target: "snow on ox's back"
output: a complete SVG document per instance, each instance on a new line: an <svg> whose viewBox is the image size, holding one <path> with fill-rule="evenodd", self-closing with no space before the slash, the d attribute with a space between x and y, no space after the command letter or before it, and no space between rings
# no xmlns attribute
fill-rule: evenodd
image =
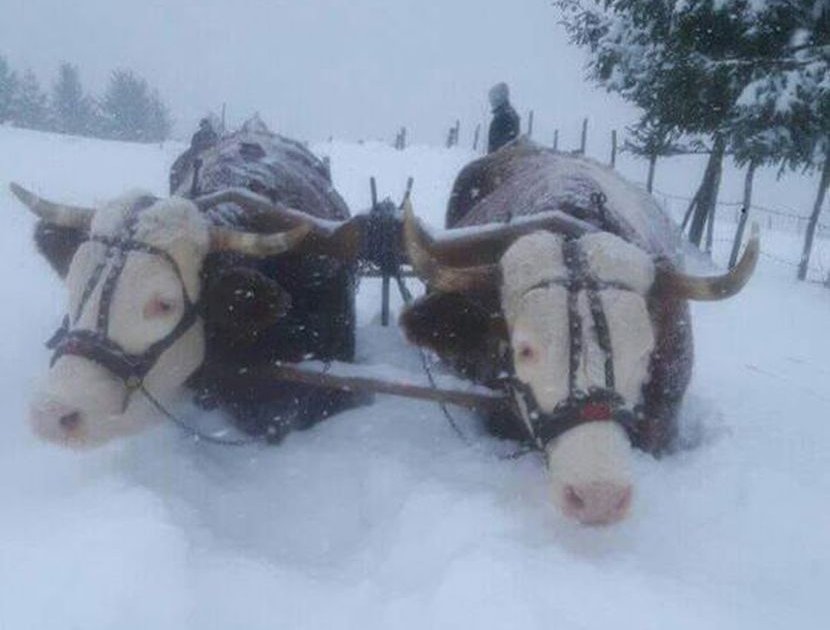
<svg viewBox="0 0 830 630"><path fill-rule="evenodd" d="M76 455L37 443L26 431L23 408L35 376L48 362L42 342L61 317L64 295L30 244L32 221L5 190L9 180L20 180L42 193L80 203L95 201L136 186L164 192L165 169L175 150L69 139L2 128L0 142L15 152L0 151L2 279L7 298L1 319L6 435L0 443L0 628L334 628L734 628L823 627L830 576L830 421L828 291L777 281L763 269L742 295L728 302L694 307L698 363L682 417L691 432L702 422L704 445L658 463L642 456L635 464L640 487L636 511L617 528L585 529L561 520L547 501L543 470L534 456L506 462L492 455L506 447L482 435L471 415L455 412L463 429L476 440L477 448L463 446L433 405L381 397L371 407L346 413L274 448L224 449L191 443L170 427L98 452ZM367 205L369 175L378 174L381 193L398 197L408 174L416 178L415 204L437 226L454 173L468 155L419 146L401 153L381 146L332 143L317 148L331 154L335 181L355 211ZM364 280L360 296L359 360L415 371L420 362L395 331L376 326L377 287Z"/></svg>

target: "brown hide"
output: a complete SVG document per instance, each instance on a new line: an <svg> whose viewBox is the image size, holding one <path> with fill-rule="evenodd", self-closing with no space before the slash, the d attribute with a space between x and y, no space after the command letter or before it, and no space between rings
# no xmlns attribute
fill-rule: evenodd
<svg viewBox="0 0 830 630"><path fill-rule="evenodd" d="M191 383L201 396L217 402L229 410L243 430L278 440L292 429L302 428L358 401L353 394L298 385L256 381L249 375L250 368L275 361L297 361L307 358L354 360L355 272L353 265L325 255L309 255L299 251L259 260L232 253L210 254L204 265L207 352L204 364ZM235 187L247 188L278 203L322 219L341 220L350 217L347 205L332 186L323 163L299 143L272 133L255 119L198 156L201 162L195 187L199 196ZM222 203L206 211L213 223L256 233L271 233L291 227L272 214ZM176 194L191 196L194 172L192 164L180 171ZM239 286L253 286L255 296L248 302L226 284L229 278Z"/></svg>
<svg viewBox="0 0 830 630"><path fill-rule="evenodd" d="M248 374L251 368L276 361L296 361L308 358L353 360L355 321L355 267L330 256L294 252L259 260L231 252L210 253L202 266L202 300L207 358L188 383L204 406L223 406L243 430L277 441L292 429L303 428L359 400L353 393L319 389L304 385L257 382ZM194 158L201 160L197 184L198 194L243 186L266 196L275 202L323 219L341 220L349 217L348 207L331 185L324 164L298 143L272 133L258 123L246 123L243 129L220 140L218 144L196 156L190 153L176 163L176 194L190 198ZM81 231L38 223L34 234L37 248L61 277L65 277L73 255L88 235ZM291 227L266 212L246 210L231 203L222 203L205 212L210 223L256 233L271 233Z"/></svg>
<svg viewBox="0 0 830 630"><path fill-rule="evenodd" d="M676 263L679 239L673 224L646 193L634 190L631 194L642 197L641 216L626 216L627 209L614 207L612 203L596 205L594 194L604 192L600 184L581 174L577 177L558 179L559 187L552 186L557 169L567 168L569 161L587 159L554 152L520 139L501 150L468 164L456 179L446 213L446 227L463 227L508 221L515 216L526 216L549 210L560 210L619 236L648 251L659 265L671 267ZM669 450L677 434L676 420L681 401L690 380L693 357L691 322L687 302L653 292L647 301L656 336L656 346L650 366L650 381L644 386L643 395L647 418L635 440L635 445L655 455ZM462 374L487 385L503 370L512 370L511 359L499 350L499 341L506 340L506 332L482 334L481 315L474 318L449 312L452 308L464 310L461 305L472 296L441 296L437 294L421 299L402 315L401 322L411 342L430 348ZM506 437L523 437L518 416L506 418L502 416L487 418L491 430ZM487 303L493 319L502 321L495 291ZM646 223L648 228L640 232L636 227Z"/></svg>

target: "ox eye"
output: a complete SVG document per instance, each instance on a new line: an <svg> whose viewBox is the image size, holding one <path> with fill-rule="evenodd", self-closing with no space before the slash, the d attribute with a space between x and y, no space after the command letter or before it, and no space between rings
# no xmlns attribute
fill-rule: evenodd
<svg viewBox="0 0 830 630"><path fill-rule="evenodd" d="M163 318L168 316L174 312L176 306L174 301L172 300L160 297L154 297L147 302L144 307L143 312L144 317L148 319Z"/></svg>
<svg viewBox="0 0 830 630"><path fill-rule="evenodd" d="M536 356L536 352L532 346L526 343L522 343L517 347L516 355L517 359L523 362L529 362L535 360Z"/></svg>

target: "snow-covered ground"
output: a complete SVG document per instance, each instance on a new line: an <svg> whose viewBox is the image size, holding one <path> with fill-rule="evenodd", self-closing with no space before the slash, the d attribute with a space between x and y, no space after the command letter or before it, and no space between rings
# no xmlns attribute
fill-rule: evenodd
<svg viewBox="0 0 830 630"><path fill-rule="evenodd" d="M17 180L48 196L79 202L99 200L134 186L165 192L167 166L181 147L123 145L0 128L0 282L5 290L0 317L5 436L0 445L0 629L9 628L384 628L709 629L826 628L830 617L830 420L830 290L796 283L771 259L763 257L757 278L733 301L694 307L698 363L682 415L687 425L703 424L707 438L700 448L660 461L638 457L636 506L629 521L609 529L580 528L558 516L547 501L542 463L532 456L508 462L493 455L502 446L480 433L473 415L455 413L477 447L463 445L434 405L389 397L290 437L280 447L232 449L193 443L170 425L95 452L71 453L38 443L24 423L26 399L48 358L42 344L61 317L64 299L59 283L31 246L32 218L6 193L8 181ZM314 148L331 155L335 182L355 211L369 205L368 176L377 175L380 194L400 198L408 174L415 176L415 210L437 225L454 175L471 154L417 146L400 153L381 146L334 143ZM360 295L360 360L418 370L418 357L395 330L377 325L378 288L364 281ZM767 233L764 244L787 250L788 235ZM781 253L797 261L801 241L793 240L795 250ZM686 194L697 182L689 175Z"/></svg>

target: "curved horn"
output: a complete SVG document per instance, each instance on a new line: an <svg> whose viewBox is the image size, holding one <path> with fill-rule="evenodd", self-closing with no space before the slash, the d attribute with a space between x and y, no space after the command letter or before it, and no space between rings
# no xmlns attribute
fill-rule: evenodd
<svg viewBox="0 0 830 630"><path fill-rule="evenodd" d="M63 227L87 230L96 211L91 208L74 206L52 202L40 197L16 183L11 183L10 188L12 193L37 216L48 223Z"/></svg>
<svg viewBox="0 0 830 630"><path fill-rule="evenodd" d="M222 203L233 203L246 210L256 213L261 213L274 220L267 223L292 228L306 225L310 234L307 239L297 237L297 241L294 247L300 247L303 253L327 255L350 261L354 260L359 254L362 237L362 230L360 224L360 217L353 217L346 221L335 221L318 218L298 210L274 203L266 197L244 188L231 188L201 196L193 201L203 211ZM257 255L274 255L272 254L253 254Z"/></svg>
<svg viewBox="0 0 830 630"><path fill-rule="evenodd" d="M407 198L404 204L404 242L410 262L416 274L431 287L443 292L463 292L496 286L499 278L499 270L496 264L459 267L442 266L436 259L433 253L435 246L434 240L426 231L415 216L411 203Z"/></svg>
<svg viewBox="0 0 830 630"><path fill-rule="evenodd" d="M508 223L490 223L468 227L454 228L446 231L439 237L433 236L416 221L415 226L422 241L426 244L433 258L441 264L456 267L471 267L496 263L510 244L518 237L539 230L547 230L576 238L585 234L598 231L596 227L559 210L548 210L526 216L519 216Z"/></svg>
<svg viewBox="0 0 830 630"><path fill-rule="evenodd" d="M518 217L509 223L486 224L469 228L457 228L450 230L439 239L432 236L420 223L414 215L411 205L408 200L404 205L404 235L405 245L414 269L431 286L439 290L460 292L494 286L499 277L498 260L515 238L539 230L548 230L575 237L598 231L596 227L556 209L524 217Z"/></svg>
<svg viewBox="0 0 830 630"><path fill-rule="evenodd" d="M755 270L760 251L759 229L757 223L752 224L751 237L739 262L728 273L717 276L705 277L697 277L673 271L660 270L657 281L662 289L680 298L701 301L715 301L725 299L735 295L745 286Z"/></svg>
<svg viewBox="0 0 830 630"><path fill-rule="evenodd" d="M286 231L269 234L261 234L238 231L221 227L210 227L210 251L232 251L251 256L264 257L278 255L296 249L311 231L311 226L306 223Z"/></svg>
<svg viewBox="0 0 830 630"><path fill-rule="evenodd" d="M333 233L343 222L320 219L298 210L274 203L266 197L245 188L229 188L195 198L194 202L200 210L205 211L217 205L224 203L233 203L246 210L257 212L262 212L280 219L288 226L295 226L299 224L311 224L317 233Z"/></svg>

